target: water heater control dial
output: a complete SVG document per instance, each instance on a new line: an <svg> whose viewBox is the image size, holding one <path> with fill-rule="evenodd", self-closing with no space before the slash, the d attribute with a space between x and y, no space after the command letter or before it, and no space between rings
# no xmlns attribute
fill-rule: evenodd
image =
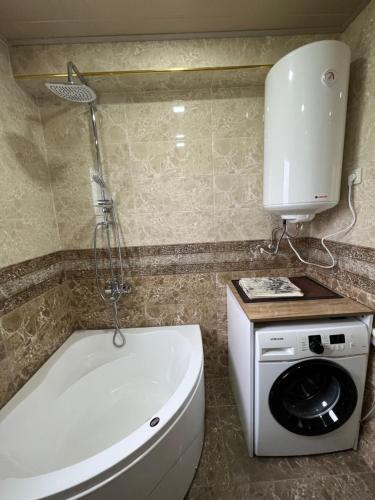
<svg viewBox="0 0 375 500"><path fill-rule="evenodd" d="M336 73L336 71L332 69L329 69L324 72L322 76L322 82L329 87L335 84L337 78Z"/></svg>

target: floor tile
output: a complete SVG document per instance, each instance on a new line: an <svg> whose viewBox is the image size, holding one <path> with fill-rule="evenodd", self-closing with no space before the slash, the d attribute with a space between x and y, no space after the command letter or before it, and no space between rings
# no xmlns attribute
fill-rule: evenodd
<svg viewBox="0 0 375 500"><path fill-rule="evenodd" d="M283 480L330 475L373 472L358 451L350 450L342 452L318 455L291 457L249 457L236 407L223 407L218 410L220 417L220 429L225 449L224 453L232 483Z"/></svg>
<svg viewBox="0 0 375 500"><path fill-rule="evenodd" d="M207 406L213 406L217 407L224 406L233 406L235 403L234 398L228 377L212 377L206 379L206 402Z"/></svg>
<svg viewBox="0 0 375 500"><path fill-rule="evenodd" d="M375 473L366 473L364 474L355 474L332 476L326 476L322 478L303 478L296 480L272 481L267 481L255 483L244 483L240 485L231 485L227 488L215 487L192 487L187 497L188 500L245 500L243 499L256 500L373 500L375 497Z"/></svg>
<svg viewBox="0 0 375 500"><path fill-rule="evenodd" d="M219 428L219 414L217 408L206 408L206 422L205 437L202 454L197 472L194 481L194 486L228 486L230 480L227 462L224 455L225 450L223 444L221 432Z"/></svg>

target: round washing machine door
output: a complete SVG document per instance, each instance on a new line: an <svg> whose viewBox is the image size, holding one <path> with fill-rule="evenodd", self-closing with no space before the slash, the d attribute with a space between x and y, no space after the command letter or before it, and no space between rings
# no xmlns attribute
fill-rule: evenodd
<svg viewBox="0 0 375 500"><path fill-rule="evenodd" d="M358 396L355 384L349 373L344 368L333 362L325 360L314 359L301 362L292 366L280 375L273 384L269 396L269 404L272 415L283 427L296 434L308 436L324 435L340 427L350 418L356 407Z"/></svg>

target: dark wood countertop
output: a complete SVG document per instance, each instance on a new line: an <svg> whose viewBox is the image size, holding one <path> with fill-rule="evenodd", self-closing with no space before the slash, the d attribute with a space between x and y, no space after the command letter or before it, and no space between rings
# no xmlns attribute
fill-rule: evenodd
<svg viewBox="0 0 375 500"><path fill-rule="evenodd" d="M255 323L283 321L302 319L314 319L326 317L367 315L375 313L371 309L349 298L345 297L330 299L302 300L298 301L273 301L267 302L245 303L240 296L232 282L230 280L227 285L245 313L250 320Z"/></svg>

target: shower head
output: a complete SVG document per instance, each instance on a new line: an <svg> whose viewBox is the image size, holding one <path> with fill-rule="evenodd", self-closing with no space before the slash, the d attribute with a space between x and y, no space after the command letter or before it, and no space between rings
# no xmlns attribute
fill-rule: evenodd
<svg viewBox="0 0 375 500"><path fill-rule="evenodd" d="M91 103L96 100L96 94L89 86L86 79L84 77L80 72L75 64L71 60L67 64L67 74L68 78L66 83L60 82L46 83L47 88L59 97L73 102L82 103ZM73 73L79 79L80 83L75 83L73 80Z"/></svg>
<svg viewBox="0 0 375 500"><path fill-rule="evenodd" d="M60 83L52 82L54 83L47 82L46 87L52 92L59 97L66 100L79 103L90 103L96 100L96 94L88 85L81 83L76 83L70 82L64 83L58 82Z"/></svg>

